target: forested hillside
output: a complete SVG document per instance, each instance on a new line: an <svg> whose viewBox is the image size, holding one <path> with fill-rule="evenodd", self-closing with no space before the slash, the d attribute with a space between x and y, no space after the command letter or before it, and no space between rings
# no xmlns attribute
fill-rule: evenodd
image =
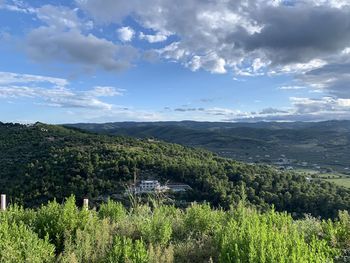
<svg viewBox="0 0 350 263"><path fill-rule="evenodd" d="M185 121L181 122L146 122L142 123L132 122L122 122L99 124L76 124L70 125L90 131L106 134L133 136L137 138L155 138L173 143L203 148L215 152L224 157L229 157L247 162L274 163L281 158L287 158L293 167L304 166L311 168L319 167L345 173L350 172L350 129L350 121L301 122L288 122L284 123L272 122L247 123L204 122Z"/></svg>
<svg viewBox="0 0 350 263"><path fill-rule="evenodd" d="M92 202L110 195L123 193L125 184L133 180L133 174L136 168L140 178L155 178L163 182L167 181L187 183L194 189L181 198L188 200L207 201L216 206L220 206L226 209L238 203L243 194L247 196L247 202L261 209L266 209L273 204L278 211L288 211L299 217L305 212L316 216L335 217L339 210L350 210L350 190L322 181L309 181L303 176L288 172L282 172L268 166L246 164L223 158L206 151L161 142L86 133L78 130L38 123L29 127L17 124L0 124L0 192L7 194L9 199L30 206L36 206L55 197L59 201L73 193L80 199L86 195Z"/></svg>

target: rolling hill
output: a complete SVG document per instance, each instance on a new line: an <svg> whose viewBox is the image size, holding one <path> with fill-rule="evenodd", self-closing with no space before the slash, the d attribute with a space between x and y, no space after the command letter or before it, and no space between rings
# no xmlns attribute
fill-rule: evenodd
<svg viewBox="0 0 350 263"><path fill-rule="evenodd" d="M77 127L86 130L104 134L125 135L140 138L153 138L187 146L203 148L215 152L221 156L233 158L237 160L254 163L277 163L280 158L288 159L288 165L295 167L303 167L323 169L331 169L340 172L346 173L350 171L350 128L350 121L332 121L309 123L311 122L277 123L271 122L249 123L193 122L189 121L181 122L147 122L143 123L129 122L98 124L74 124L69 126Z"/></svg>
<svg viewBox="0 0 350 263"><path fill-rule="evenodd" d="M72 194L80 198L87 196L93 203L109 196L120 195L124 192L126 184L131 182L135 170L139 175L139 179L157 179L162 182L169 181L189 184L194 189L181 197L185 201L207 201L216 206L227 208L238 203L245 195L247 202L256 207L263 210L273 204L278 211L288 211L297 216L306 213L326 217L335 217L339 210L350 210L350 190L322 181L315 180L309 181L304 176L289 172L282 172L272 167L264 165L251 165L224 158L207 151L163 142L135 139L124 137L93 134L76 129L39 123L30 126L1 123L0 128L0 192L8 194L10 200L22 203L27 206L35 206L55 198L59 201Z"/></svg>

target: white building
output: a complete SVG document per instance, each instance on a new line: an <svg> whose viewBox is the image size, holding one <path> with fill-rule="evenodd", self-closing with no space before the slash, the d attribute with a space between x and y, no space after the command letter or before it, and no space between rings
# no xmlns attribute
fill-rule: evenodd
<svg viewBox="0 0 350 263"><path fill-rule="evenodd" d="M171 191L174 192L184 192L190 189L191 189L191 187L187 185L183 184L179 184L161 185L158 180L141 180L139 184L135 187L136 186L129 188L126 192L127 194L132 193L138 194L145 193L155 193Z"/></svg>
<svg viewBox="0 0 350 263"><path fill-rule="evenodd" d="M167 191L170 189L166 186L162 186L159 182L158 180L141 180L137 187L134 187L132 191L135 193L146 193L163 192Z"/></svg>
<svg viewBox="0 0 350 263"><path fill-rule="evenodd" d="M160 183L156 180L142 180L139 185L141 191L153 191L159 189L161 187Z"/></svg>

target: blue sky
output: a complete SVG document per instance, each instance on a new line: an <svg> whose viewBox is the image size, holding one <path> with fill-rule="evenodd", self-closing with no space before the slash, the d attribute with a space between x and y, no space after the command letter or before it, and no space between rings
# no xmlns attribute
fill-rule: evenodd
<svg viewBox="0 0 350 263"><path fill-rule="evenodd" d="M212 121L314 121L350 118L350 2L341 0L284 1L280 0L215 0L211 1L187 0L181 4L168 0L118 0L34 1L0 0L0 121L28 123L38 121L50 123L187 120Z"/></svg>

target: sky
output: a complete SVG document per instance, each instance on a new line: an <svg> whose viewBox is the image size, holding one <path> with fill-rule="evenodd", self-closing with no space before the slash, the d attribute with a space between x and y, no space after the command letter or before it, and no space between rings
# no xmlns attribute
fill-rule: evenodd
<svg viewBox="0 0 350 263"><path fill-rule="evenodd" d="M267 121L320 121L334 119L350 119L350 0L109 0L33 0L29 1L11 0L0 0L0 122L10 122L31 123L35 122L56 123L134 121L178 121L182 120L244 122Z"/></svg>

